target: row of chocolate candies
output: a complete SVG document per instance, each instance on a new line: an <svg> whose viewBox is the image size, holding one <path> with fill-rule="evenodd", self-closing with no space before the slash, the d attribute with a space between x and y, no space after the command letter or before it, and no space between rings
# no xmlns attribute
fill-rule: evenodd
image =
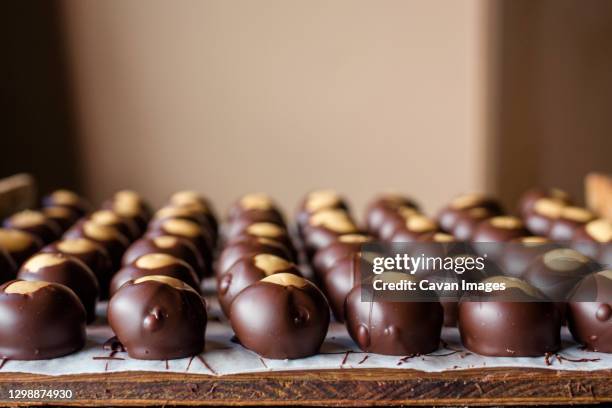
<svg viewBox="0 0 612 408"><path fill-rule="evenodd" d="M296 254L280 209L268 195L261 193L253 193L242 196L230 207L224 231L225 246L218 260L216 270L218 280L217 285L217 291L220 304L225 315L229 317L231 304L237 295L247 287L265 277L277 273L289 273L301 275L295 264Z"/></svg>
<svg viewBox="0 0 612 408"><path fill-rule="evenodd" d="M307 259L310 263L315 279L328 299L333 313L337 321L344 321L344 301L346 296L359 279L358 275L359 259L357 255L363 243L370 241L370 237L360 233L359 229L350 213L348 204L338 193L332 190L318 190L309 193L301 202L298 208L296 219L303 242L303 246Z"/></svg>
<svg viewBox="0 0 612 408"><path fill-rule="evenodd" d="M57 190L43 198L41 211L27 210L19 212L8 218L4 222L5 229L0 229L0 278L3 282L14 278L17 270L29 257L41 249L44 244L54 241L72 224L82 215L86 213L90 207L86 200L69 190Z"/></svg>

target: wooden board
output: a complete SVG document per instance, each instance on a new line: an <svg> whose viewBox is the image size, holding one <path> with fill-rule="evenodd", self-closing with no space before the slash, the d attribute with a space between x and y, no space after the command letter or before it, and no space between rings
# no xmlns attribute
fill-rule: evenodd
<svg viewBox="0 0 612 408"><path fill-rule="evenodd" d="M218 377L214 376L170 373L130 372L89 375L75 375L54 377L26 374L0 373L0 402L4 405L33 405L47 403L62 405L122 406L155 405L285 405L290 403L294 405L474 405L559 404L593 404L612 401L612 370L589 372L523 369L479 369L431 373L426 373L412 370L360 369L282 372L234 375ZM8 396L11 389L71 389L74 394L73 400L9 400Z"/></svg>

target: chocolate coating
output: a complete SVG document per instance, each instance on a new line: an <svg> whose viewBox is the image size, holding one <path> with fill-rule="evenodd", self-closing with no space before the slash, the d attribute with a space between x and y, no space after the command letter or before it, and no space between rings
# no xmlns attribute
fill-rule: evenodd
<svg viewBox="0 0 612 408"><path fill-rule="evenodd" d="M561 211L560 216L552 221L548 235L551 240L559 242L568 242L573 240L574 236L578 229L595 218L594 214L587 210L579 207L564 207Z"/></svg>
<svg viewBox="0 0 612 408"><path fill-rule="evenodd" d="M437 219L439 225L442 230L450 233L454 230L456 223L462 214L471 209L479 207L488 209L493 214L498 215L504 213L498 201L490 197L480 194L465 194L455 198L450 204L439 212Z"/></svg>
<svg viewBox="0 0 612 408"><path fill-rule="evenodd" d="M41 212L39 211L25 210L14 214L3 222L3 227L16 229L33 234L37 237L44 243L49 243L59 238L62 232L61 227L54 221L50 219Z"/></svg>
<svg viewBox="0 0 612 408"><path fill-rule="evenodd" d="M546 300L544 296L529 284L516 278L504 277L497 277L489 279L507 283L506 290L488 293L478 292L462 299L459 305L459 330L463 344L469 350L481 355L506 357L539 356L557 351L561 345L560 337L561 319L559 310L555 304Z"/></svg>
<svg viewBox="0 0 612 408"><path fill-rule="evenodd" d="M475 231L478 225L483 221L498 215L497 213L485 207L476 207L461 212L457 214L457 218L451 233L455 236L457 240L464 241L468 241L472 240Z"/></svg>
<svg viewBox="0 0 612 408"><path fill-rule="evenodd" d="M518 238L512 241L505 246L501 255L498 261L500 267L504 275L518 278L522 278L530 264L537 258L546 252L559 247L554 243L545 237L531 236Z"/></svg>
<svg viewBox="0 0 612 408"><path fill-rule="evenodd" d="M276 241L282 244L291 254L294 259L297 255L294 247L288 232L285 228L277 224L264 222L265 223L256 223L248 225L243 231L236 231L237 235L230 237L228 235L228 244L246 237L259 238L264 238Z"/></svg>
<svg viewBox="0 0 612 408"><path fill-rule="evenodd" d="M302 276L296 265L282 258L267 254L258 254L253 256L242 258L231 266L226 273L217 280L217 292L220 305L225 315L229 317L230 306L234 299L242 290L251 285L266 277L276 273L290 273L298 276Z"/></svg>
<svg viewBox="0 0 612 408"><path fill-rule="evenodd" d="M210 224L209 219L206 212L199 207L186 204L182 206L172 205L168 205L158 210L154 215L149 225L149 229L154 229L164 222L169 219L181 219L193 222L199 225L210 236L213 243L216 243L217 235L217 229Z"/></svg>
<svg viewBox="0 0 612 408"><path fill-rule="evenodd" d="M209 224L213 230L215 241L218 234L218 218L210 200L196 192L188 190L175 192L169 199L169 204L172 206L183 207L198 211L204 214Z"/></svg>
<svg viewBox="0 0 612 408"><path fill-rule="evenodd" d="M69 207L59 206L53 206L49 207L46 207L41 210L45 216L56 223L60 228L62 233L66 231L69 228L80 218L80 214L76 211Z"/></svg>
<svg viewBox="0 0 612 408"><path fill-rule="evenodd" d="M124 254L122 260L122 265L127 265L134 262L138 258L143 255L153 253L163 253L171 255L188 263L194 270L199 277L210 276L211 272L196 248L191 242L183 238L174 236L162 235L154 238L148 237L142 238L131 244Z"/></svg>
<svg viewBox="0 0 612 408"><path fill-rule="evenodd" d="M17 267L14 261L9 254L0 247L0 283L3 283L13 279L15 279Z"/></svg>
<svg viewBox="0 0 612 408"><path fill-rule="evenodd" d="M44 247L40 252L47 253L58 253L73 257L79 260L89 267L96 277L99 285L100 295L100 299L108 299L108 287L113 274L112 263L110 256L106 250L101 246L93 241L83 238L76 238L74 239L65 239L55 242Z"/></svg>
<svg viewBox="0 0 612 408"><path fill-rule="evenodd" d="M64 285L72 290L78 297L85 308L88 323L95 321L95 308L99 295L99 285L96 277L89 267L76 258L59 253L42 253L33 256L20 267L17 278L26 281L41 281L57 283Z"/></svg>
<svg viewBox="0 0 612 408"><path fill-rule="evenodd" d="M27 259L42 248L42 242L35 236L26 232L14 229L8 229L0 228L0 248L7 252L11 258L15 261L16 266L18 267Z"/></svg>
<svg viewBox="0 0 612 408"><path fill-rule="evenodd" d="M521 197L519 204L519 212L523 217L532 212L533 211L537 201L541 199L548 199L556 202L562 206L566 206L571 204L571 200L569 194L562 190L555 188L534 188L525 192Z"/></svg>
<svg viewBox="0 0 612 408"><path fill-rule="evenodd" d="M333 266L320 276L321 287L327 298L336 321L340 322L344 322L345 318L345 301L348 294L354 287L360 283L360 261L359 257L355 255L343 258L335 263Z"/></svg>
<svg viewBox="0 0 612 408"><path fill-rule="evenodd" d="M292 359L308 357L317 354L328 330L329 322L329 307L323 294L311 282L292 274L278 273L267 277L243 290L232 302L230 310L230 318L232 327L241 344L265 358L278 359Z"/></svg>
<svg viewBox="0 0 612 408"><path fill-rule="evenodd" d="M64 189L60 189L55 191L42 198L42 204L43 208L52 207L63 207L71 209L80 218L93 209L90 203L82 197L72 191Z"/></svg>
<svg viewBox="0 0 612 408"><path fill-rule="evenodd" d="M414 215L418 215L420 214L417 209L410 207L401 207L394 211L389 211L384 214L382 222L377 232L379 239L383 241L391 241L396 231L404 227L408 219Z"/></svg>
<svg viewBox="0 0 612 408"><path fill-rule="evenodd" d="M606 270L586 276L577 286L568 305L568 325L571 332L576 341L586 346L589 350L607 353L612 353L612 270Z"/></svg>
<svg viewBox="0 0 612 408"><path fill-rule="evenodd" d="M394 232L390 240L393 242L401 242L408 243L417 241L425 234L438 231L438 227L435 221L421 214L415 214L406 218L406 222Z"/></svg>
<svg viewBox="0 0 612 408"><path fill-rule="evenodd" d="M121 262L121 257L129 245L129 240L115 228L101 225L89 220L80 220L64 234L64 238L68 239L79 238L85 238L95 242L104 248L108 253L111 258L113 270L117 270L120 266Z"/></svg>
<svg viewBox="0 0 612 408"><path fill-rule="evenodd" d="M124 217L110 210L98 210L88 215L86 219L87 219L97 224L114 228L127 238L130 242L138 238L141 234L140 229L134 220L131 218Z"/></svg>
<svg viewBox="0 0 612 408"><path fill-rule="evenodd" d="M215 273L219 276L223 275L233 264L243 257L246 257L261 253L271 254L285 259L292 262L294 259L288 251L282 244L275 241L264 238L248 237L242 237L241 239L234 241L226 246L220 254L216 266Z"/></svg>
<svg viewBox="0 0 612 408"><path fill-rule="evenodd" d="M182 281L164 276L148 276L143 278L128 281L110 300L108 311L109 324L128 353L131 358L150 360L162 360L183 358L199 354L204 350L207 315L204 301L198 293Z"/></svg>
<svg viewBox="0 0 612 408"><path fill-rule="evenodd" d="M101 209L111 210L120 216L133 220L139 228L139 236L145 231L147 224L151 218L152 211L150 205L137 193L131 190L122 190L117 192L109 199L102 203Z"/></svg>
<svg viewBox="0 0 612 408"><path fill-rule="evenodd" d="M332 243L328 246L317 251L313 257L312 266L316 275L320 278L323 275L339 261L345 258L350 257L361 252L362 246L366 243L372 240L369 236L361 234L348 234L344 235L340 235L335 242Z"/></svg>
<svg viewBox="0 0 612 408"><path fill-rule="evenodd" d="M267 222L274 222L280 225L284 225L284 221L282 213L272 198L264 193L250 193L239 198L230 208L228 214L228 221L230 224L234 220L240 217L244 217L248 219L253 216L253 222L258 218L263 219Z"/></svg>
<svg viewBox="0 0 612 408"><path fill-rule="evenodd" d="M168 219L157 225L151 225L145 236L149 238L153 238L165 235L175 236L186 239L194 245L204 260L205 265L209 266L212 265L212 250L213 246L212 237L200 226L194 222L188 220L172 218Z"/></svg>
<svg viewBox="0 0 612 408"><path fill-rule="evenodd" d="M126 265L117 272L112 278L109 290L111 297L127 282L131 280L135 280L147 276L152 276L156 275L167 276L180 280L184 282L199 293L199 280L193 268L186 262L165 253L149 253L137 258L133 263Z"/></svg>
<svg viewBox="0 0 612 408"><path fill-rule="evenodd" d="M434 293L430 294L431 300L427 302L396 302L380 300L368 301L362 300L362 286L355 286L346 297L345 309L346 325L351 337L361 350L378 354L391 355L408 355L429 353L439 348L441 330L443 322L443 308ZM396 275L408 276L404 274L387 272L380 275L375 279L395 279ZM421 297L429 294L421 293Z"/></svg>
<svg viewBox="0 0 612 408"><path fill-rule="evenodd" d="M309 192L299 204L296 215L296 221L298 228L298 232L301 234L304 228L308 225L310 217L317 212L325 210L343 210L348 212L348 206L346 202L338 192L330 189L322 189Z"/></svg>
<svg viewBox="0 0 612 408"><path fill-rule="evenodd" d="M553 301L561 302L565 300L574 286L585 276L599 268L599 266L587 257L572 249L562 248L550 250L533 260L523 275L524 280L538 289Z"/></svg>
<svg viewBox="0 0 612 408"><path fill-rule="evenodd" d="M348 234L359 233L358 228L348 213L344 210L326 209L313 214L308 220L308 224L303 227L302 232L304 239L304 245L308 256L311 257L316 251L329 245L337 240L338 236Z"/></svg>
<svg viewBox="0 0 612 408"><path fill-rule="evenodd" d="M604 219L596 219L582 226L575 231L572 242L572 247L587 256L598 261L601 265L612 266L612 222Z"/></svg>
<svg viewBox="0 0 612 408"><path fill-rule="evenodd" d="M486 254L493 260L498 260L503 252L503 246L497 245L491 245L491 243L504 243L529 235L529 233L525 228L523 222L518 218L511 216L497 216L485 220L478 224L472 236L473 246L476 252L482 255Z"/></svg>
<svg viewBox="0 0 612 408"><path fill-rule="evenodd" d="M38 360L55 358L78 351L85 345L86 339L85 327L86 319L85 309L74 292L65 286L56 283L40 282L27 282L18 280L8 282L0 286L0 357L17 360Z"/></svg>
<svg viewBox="0 0 612 408"><path fill-rule="evenodd" d="M522 214L526 228L534 235L544 236L548 236L549 233L554 220L560 217L562 211L565 206L564 202L545 197L534 201L532 205L528 206L529 210Z"/></svg>
<svg viewBox="0 0 612 408"><path fill-rule="evenodd" d="M375 198L367 207L365 217L367 230L371 234L378 237L379 230L389 213L397 212L402 207L411 208L418 211L418 204L410 198L396 194L388 193Z"/></svg>

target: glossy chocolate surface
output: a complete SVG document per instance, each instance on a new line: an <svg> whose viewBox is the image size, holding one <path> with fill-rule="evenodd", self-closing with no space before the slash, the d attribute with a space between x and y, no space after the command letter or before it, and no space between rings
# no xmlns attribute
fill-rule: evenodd
<svg viewBox="0 0 612 408"><path fill-rule="evenodd" d="M568 326L573 336L578 342L583 344L590 350L608 353L612 353L612 270L606 270L586 276L577 286L568 305Z"/></svg>
<svg viewBox="0 0 612 408"><path fill-rule="evenodd" d="M73 224L77 222L80 217L80 213L77 212L70 207L56 206L42 208L41 210L45 216L56 223L60 228L62 233L69 229Z"/></svg>
<svg viewBox="0 0 612 408"><path fill-rule="evenodd" d="M228 316L231 304L235 298L242 290L251 285L266 277L276 273L289 273L300 276L302 275L296 265L282 258L268 254L258 254L253 256L242 258L231 266L223 276L219 277L217 284L217 291L219 302L223 312Z"/></svg>
<svg viewBox="0 0 612 408"><path fill-rule="evenodd" d="M379 230L387 217L389 213L398 212L400 207L412 208L418 210L418 204L410 198L396 194L385 194L378 197L367 206L365 217L367 230L374 236L378 236Z"/></svg>
<svg viewBox="0 0 612 408"><path fill-rule="evenodd" d="M349 334L361 350L378 354L391 355L404 355L426 354L434 351L439 347L441 330L444 318L443 308L434 294L429 302L396 302L381 300L366 301L362 299L362 286L356 286L350 292L346 298L345 310L346 324ZM385 273L376 278L384 278L384 275L396 275Z"/></svg>
<svg viewBox="0 0 612 408"><path fill-rule="evenodd" d="M92 207L90 203L76 193L72 191L64 189L55 190L55 191L42 198L42 204L43 208L52 207L64 207L70 209L80 217L91 211Z"/></svg>
<svg viewBox="0 0 612 408"><path fill-rule="evenodd" d="M82 238L86 238L97 243L105 249L111 258L114 270L119 269L121 262L121 257L129 245L129 241L126 237L113 227L103 226L87 220L80 220L64 234L64 239Z"/></svg>
<svg viewBox="0 0 612 408"><path fill-rule="evenodd" d="M35 236L29 233L13 229L0 228L0 247L12 258L18 268L25 260L42 248L42 242Z"/></svg>
<svg viewBox="0 0 612 408"><path fill-rule="evenodd" d="M560 337L561 317L558 307L552 302L547 301L542 294L526 282L510 277L492 278L508 283L505 291L495 291L490 293L480 292L473 293L463 298L459 304L458 324L462 342L467 349L481 355L507 357L540 356L557 351L561 345Z"/></svg>
<svg viewBox="0 0 612 408"><path fill-rule="evenodd" d="M442 230L451 233L454 229L457 222L463 214L464 214L469 210L475 208L485 208L492 214L498 215L504 213L498 201L490 197L480 194L464 194L453 199L449 205L441 210L437 217L438 224Z"/></svg>
<svg viewBox="0 0 612 408"><path fill-rule="evenodd" d="M35 360L50 359L73 353L84 347L86 340L86 312L78 297L67 287L56 283L38 282L11 281L0 286L0 357L17 360Z"/></svg>
<svg viewBox="0 0 612 408"><path fill-rule="evenodd" d="M161 253L150 253L141 256L131 263L121 268L113 277L111 281L109 290L111 297L127 282L131 280L135 280L143 277L156 275L167 276L180 280L184 282L199 293L199 280L193 268L186 262L167 254Z"/></svg>
<svg viewBox="0 0 612 408"><path fill-rule="evenodd" d="M17 267L14 261L9 254L0 247L0 284L6 282L10 280L15 279Z"/></svg>
<svg viewBox="0 0 612 408"><path fill-rule="evenodd" d="M194 270L199 277L210 276L212 273L193 243L186 239L175 236L166 236L162 235L154 238L148 237L142 238L132 243L123 255L122 262L123 266L130 264L143 255L153 253L163 253L171 255L188 263Z"/></svg>
<svg viewBox="0 0 612 408"><path fill-rule="evenodd" d="M110 256L106 250L100 245L92 241L85 238L77 238L73 239L65 239L55 242L44 247L40 252L47 253L59 253L76 258L89 267L96 277L98 281L100 293L100 299L108 299L108 287L111 279L114 272Z"/></svg>
<svg viewBox="0 0 612 408"><path fill-rule="evenodd" d="M85 308L87 316L87 323L95 321L95 309L96 303L99 297L99 284L96 277L89 267L82 262L75 258L61 253L42 253L33 256L20 267L17 278L26 281L41 281L57 283L64 285L74 291Z"/></svg>
<svg viewBox="0 0 612 408"><path fill-rule="evenodd" d="M553 200L563 206L569 205L572 203L568 193L562 190L555 188L534 188L525 192L521 197L519 201L519 212L524 216L533 212L535 206L537 201L543 199Z"/></svg>
<svg viewBox="0 0 612 408"><path fill-rule="evenodd" d="M317 354L328 330L330 317L328 304L322 293L313 284L302 278L292 274L278 273L270 276L246 288L232 302L230 313L231 325L238 339L243 346L266 358L277 359L292 359L308 357Z"/></svg>
<svg viewBox="0 0 612 408"><path fill-rule="evenodd" d="M207 315L204 301L200 295L184 282L164 276L148 276L140 279L128 281L110 300L108 311L109 324L128 353L131 358L150 360L162 360L183 358L199 354L204 351Z"/></svg>
<svg viewBox="0 0 612 408"><path fill-rule="evenodd" d="M14 214L10 217L4 220L3 225L6 228L12 228L33 234L37 237L44 243L49 243L57 239L61 236L62 231L61 227L57 223L46 216L41 211L25 210Z"/></svg>
<svg viewBox="0 0 612 408"><path fill-rule="evenodd" d="M230 243L223 249L218 258L215 271L217 276L221 276L236 262L243 257L254 255L260 253L265 253L274 255L290 261L294 260L290 253L282 244L275 241L264 238L248 237L243 237Z"/></svg>
<svg viewBox="0 0 612 408"><path fill-rule="evenodd" d="M564 207L561 212L560 216L551 222L550 230L548 232L548 237L552 240L565 243L572 241L577 231L583 226L595 218L594 214L587 210L579 207Z"/></svg>
<svg viewBox="0 0 612 408"><path fill-rule="evenodd" d="M360 259L356 256L350 256L342 259L337 262L328 270L319 276L321 287L327 298L336 321L344 322L345 318L345 301L347 296L354 287L360 283L361 276L360 271Z"/></svg>
<svg viewBox="0 0 612 408"><path fill-rule="evenodd" d="M359 234L349 234L339 236L337 240L326 247L317 251L313 257L312 264L315 274L319 277L323 275L339 261L345 258L350 257L361 252L362 246L366 243L372 240L370 236Z"/></svg>

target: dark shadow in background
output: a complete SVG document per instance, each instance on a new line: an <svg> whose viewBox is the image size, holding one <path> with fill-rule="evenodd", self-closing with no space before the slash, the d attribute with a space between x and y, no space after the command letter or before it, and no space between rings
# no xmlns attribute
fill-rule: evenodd
<svg viewBox="0 0 612 408"><path fill-rule="evenodd" d="M19 172L29 172L35 176L43 193L55 188L64 187L79 189L81 185L77 155L75 123L72 108L66 57L59 11L59 1L7 1L0 4L0 50L0 178Z"/></svg>
<svg viewBox="0 0 612 408"><path fill-rule="evenodd" d="M534 185L556 186L567 190L580 200L583 196L583 177L590 171L612 172L612 1L604 0L510 0L496 2L497 35L499 39L496 54L498 70L497 92L493 133L496 137L494 158L495 180L493 184L505 203L516 203L522 191Z"/></svg>

